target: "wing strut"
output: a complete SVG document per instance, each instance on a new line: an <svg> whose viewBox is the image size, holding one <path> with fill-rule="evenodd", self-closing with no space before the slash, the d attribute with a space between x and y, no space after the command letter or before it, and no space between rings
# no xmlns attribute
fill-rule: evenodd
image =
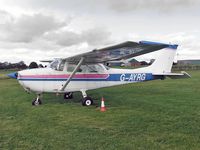
<svg viewBox="0 0 200 150"><path fill-rule="evenodd" d="M76 73L78 69L79 69L82 64L84 60L84 57L81 57L81 59L76 67L71 74L66 82L61 89L61 91L64 91L66 87L69 83L73 77Z"/></svg>

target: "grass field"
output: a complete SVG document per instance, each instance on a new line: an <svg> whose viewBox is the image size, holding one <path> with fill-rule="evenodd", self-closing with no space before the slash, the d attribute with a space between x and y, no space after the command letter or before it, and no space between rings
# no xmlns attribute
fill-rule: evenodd
<svg viewBox="0 0 200 150"><path fill-rule="evenodd" d="M74 101L64 101L61 96L56 96L49 94L43 95L43 105L36 107L31 106L31 102L35 95L25 93L16 81L12 79L0 79L0 149L17 149L21 150L34 149L47 149L58 150L62 149L100 150L138 150L136 149L145 150L177 150L200 149L200 71L188 72L192 75L191 79L172 80L168 79L163 81L156 81L132 84L121 86L90 91L88 94L96 99L96 104L99 105L102 94L106 101L107 111L102 114L96 106L88 107L82 107L79 101L80 97L80 93L75 93Z"/></svg>

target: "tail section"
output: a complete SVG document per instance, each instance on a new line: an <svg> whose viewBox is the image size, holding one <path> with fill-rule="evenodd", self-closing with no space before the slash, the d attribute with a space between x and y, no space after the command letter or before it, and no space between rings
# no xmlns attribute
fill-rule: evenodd
<svg viewBox="0 0 200 150"><path fill-rule="evenodd" d="M157 73L155 74L160 73L158 74L165 73L170 73L171 71L171 70L176 52L178 45L172 45L164 44L166 45L169 47L160 50L160 55L155 60L152 65L146 68L146 70L151 71L153 73ZM148 42L144 41L143 42L143 43L150 44L163 44L163 43Z"/></svg>
<svg viewBox="0 0 200 150"><path fill-rule="evenodd" d="M178 45L165 44L168 47L160 50L160 54L157 59L153 62L153 64L148 67L144 68L141 68L140 72L141 71L150 72L155 76L164 77L168 77L173 79L186 78L190 78L191 76L187 73L183 71L180 73L171 73L172 66L174 61L174 58L176 54L176 52ZM145 41L141 41L142 43L147 44L162 44L164 43L158 43Z"/></svg>
<svg viewBox="0 0 200 150"><path fill-rule="evenodd" d="M171 69L173 64L174 58L176 54L176 49L168 48L164 48L166 49L163 49L162 48L161 53L157 59L155 59L155 60L151 66L149 66L149 70L150 70L154 73L167 73L171 72Z"/></svg>

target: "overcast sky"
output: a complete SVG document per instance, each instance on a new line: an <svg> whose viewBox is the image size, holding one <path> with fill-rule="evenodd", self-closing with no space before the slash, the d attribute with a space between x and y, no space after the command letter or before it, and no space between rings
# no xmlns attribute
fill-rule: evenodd
<svg viewBox="0 0 200 150"><path fill-rule="evenodd" d="M35 0L0 0L0 62L8 61L13 62L17 62L23 60L27 63L44 59L50 59L58 57L66 57L91 50L95 48L101 48L105 46L115 44L129 40L134 41L146 40L170 43L179 44L178 59L200 59L200 0L120 0ZM142 56L146 58L153 56Z"/></svg>

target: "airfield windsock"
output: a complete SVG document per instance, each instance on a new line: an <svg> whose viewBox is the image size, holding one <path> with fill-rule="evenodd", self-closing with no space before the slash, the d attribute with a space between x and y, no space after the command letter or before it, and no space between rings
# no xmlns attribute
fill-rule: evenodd
<svg viewBox="0 0 200 150"><path fill-rule="evenodd" d="M106 110L105 103L104 102L104 98L103 96L101 102L101 106L100 110L101 112L105 112Z"/></svg>

